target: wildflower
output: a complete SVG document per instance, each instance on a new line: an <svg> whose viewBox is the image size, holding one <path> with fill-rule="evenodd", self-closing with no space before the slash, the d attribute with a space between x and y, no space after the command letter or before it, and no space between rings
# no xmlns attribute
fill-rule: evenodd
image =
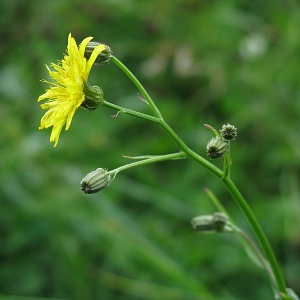
<svg viewBox="0 0 300 300"><path fill-rule="evenodd" d="M49 109L42 118L39 130L53 126L50 138L50 142L54 142L54 148L57 145L62 128L66 123L66 130L69 129L73 116L78 107L80 107L85 100L84 87L89 75L92 66L98 55L105 49L105 45L101 44L95 47L88 60L84 56L86 46L93 37L88 37L84 39L78 48L75 40L69 33L68 40L67 53L62 60L57 63L59 64L51 63L53 70L46 66L54 82L43 80L43 82L49 83L51 87L42 95L38 99L38 101L48 99L44 104L40 104L42 109Z"/></svg>

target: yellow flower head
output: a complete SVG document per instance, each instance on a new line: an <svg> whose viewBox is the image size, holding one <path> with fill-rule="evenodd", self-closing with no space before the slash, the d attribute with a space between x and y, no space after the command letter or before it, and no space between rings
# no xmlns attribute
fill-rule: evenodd
<svg viewBox="0 0 300 300"><path fill-rule="evenodd" d="M51 65L54 69L52 72L48 66L46 66L54 82L44 80L42 81L48 83L52 86L45 93L38 98L38 101L48 99L44 104L40 104L42 109L49 109L42 118L39 130L53 126L50 138L50 142L55 142L54 147L57 145L61 130L66 122L66 130L69 129L73 116L76 110L85 101L85 95L83 90L84 84L87 80L91 69L98 55L105 49L105 45L101 44L96 46L88 60L84 56L85 49L89 41L93 39L91 36L84 39L78 48L75 40L69 33L68 40L67 53L62 60L57 63L59 64L51 63Z"/></svg>

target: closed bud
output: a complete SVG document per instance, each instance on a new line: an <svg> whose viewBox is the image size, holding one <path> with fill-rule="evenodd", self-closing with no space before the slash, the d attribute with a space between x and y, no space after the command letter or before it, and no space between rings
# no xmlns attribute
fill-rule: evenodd
<svg viewBox="0 0 300 300"><path fill-rule="evenodd" d="M237 128L234 126L228 123L223 125L220 131L220 134L223 139L227 141L232 140L234 140L237 135Z"/></svg>
<svg viewBox="0 0 300 300"><path fill-rule="evenodd" d="M99 45L104 45L105 47L105 48L97 57L94 63L95 64L101 65L108 64L111 58L112 54L112 52L109 46L105 45L105 44L94 41L92 41L87 44L84 55L86 59L89 59L94 49Z"/></svg>
<svg viewBox="0 0 300 300"><path fill-rule="evenodd" d="M81 106L89 111L93 111L104 103L104 94L101 88L97 86L92 86L90 85L86 82L84 82L84 86L83 90L85 97L84 101L82 102Z"/></svg>
<svg viewBox="0 0 300 300"><path fill-rule="evenodd" d="M221 158L225 154L229 147L229 145L227 141L225 141L220 137L213 137L208 143L206 149L207 155L212 158Z"/></svg>
<svg viewBox="0 0 300 300"><path fill-rule="evenodd" d="M231 233L234 232L234 231L229 221L227 216L223 213L217 212L212 215L208 215L198 216L194 218L193 218L191 222L194 230L198 232L205 233L214 233L227 232Z"/></svg>
<svg viewBox="0 0 300 300"><path fill-rule="evenodd" d="M109 185L112 180L110 172L105 169L101 168L98 168L89 173L82 179L80 183L82 191L87 194L91 194L96 193L104 189Z"/></svg>

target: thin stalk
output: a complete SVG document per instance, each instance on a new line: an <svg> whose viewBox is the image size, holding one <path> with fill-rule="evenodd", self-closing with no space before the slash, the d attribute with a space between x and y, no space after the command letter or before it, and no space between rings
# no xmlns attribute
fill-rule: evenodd
<svg viewBox="0 0 300 300"><path fill-rule="evenodd" d="M223 169L224 174L223 177L226 178L226 177L230 178L230 174L231 160L230 150L230 146L229 144L229 148L225 155Z"/></svg>
<svg viewBox="0 0 300 300"><path fill-rule="evenodd" d="M127 169L138 166L143 165L150 164L167 160L177 159L181 159L186 158L186 154L182 152L178 152L180 153L175 153L164 155L160 155L138 161L125 165L113 170L112 172L113 172L116 174Z"/></svg>
<svg viewBox="0 0 300 300"><path fill-rule="evenodd" d="M121 113L122 113L145 119L153 122L160 123L160 119L156 117L154 117L150 115L142 113L132 110L122 107L106 101L104 101L103 106L105 106L113 109Z"/></svg>
<svg viewBox="0 0 300 300"><path fill-rule="evenodd" d="M158 117L154 117L125 109L106 103L105 105L118 110L121 112L127 113L132 115L150 120L160 124L160 125L177 144L184 153L190 158L207 169L220 178L231 194L245 215L252 227L262 247L269 262L277 282L278 289L282 298L286 295L286 289L285 282L280 270L274 254L266 237L252 211L239 191L229 177L229 165L225 168L224 172L202 157L190 149L178 136L164 120L160 112L142 85L134 75L116 57L112 56L111 60L124 71L137 87L143 95L154 113Z"/></svg>
<svg viewBox="0 0 300 300"><path fill-rule="evenodd" d="M120 61L114 56L112 56L111 59L111 61L117 65L131 80L137 87L141 93L145 98L145 99L150 106L153 112L158 118L163 119L163 118L160 112L154 103L150 96L147 92L143 86L139 81L127 67Z"/></svg>
<svg viewBox="0 0 300 300"><path fill-rule="evenodd" d="M187 147L184 143L166 123L163 120L160 124L180 147L187 155L189 157L213 173L219 178L220 178L227 188L245 215L252 227L262 247L269 262L277 282L278 290L286 295L286 287L284 279L278 265L277 261L270 245L264 233L255 216L245 200L239 191L229 177L229 167L228 170L227 176L223 176L224 174L223 172L205 159L200 156Z"/></svg>
<svg viewBox="0 0 300 300"><path fill-rule="evenodd" d="M223 171L218 168L207 160L202 157L188 147L179 137L167 123L163 120L162 120L158 122L161 126L177 144L183 152L185 152L188 157L189 157L210 171L214 174L219 178L223 178Z"/></svg>
<svg viewBox="0 0 300 300"><path fill-rule="evenodd" d="M270 277L271 280L273 284L277 287L277 283L275 277L271 268L268 262L260 250L251 238L241 229L237 226L235 224L228 212L213 193L207 188L205 188L205 191L208 195L210 199L219 211L223 212L229 218L231 225L236 233L240 235L240 239L242 239L247 242L248 247L250 247ZM245 249L246 251L247 253L247 249Z"/></svg>
<svg viewBox="0 0 300 300"><path fill-rule="evenodd" d="M277 261L269 243L264 233L255 216L245 200L239 191L229 177L225 177L221 179L225 185L247 218L253 229L263 249L272 269L274 275L276 279L278 290L284 294L286 294L286 287L284 279L278 265Z"/></svg>
<svg viewBox="0 0 300 300"><path fill-rule="evenodd" d="M270 267L269 263L268 263L263 255L260 250L248 235L242 230L238 227L232 224L233 227L235 231L239 234L246 240L248 244L256 255L265 269L268 274L269 275L272 282L276 287L277 285L277 283L273 272L271 268Z"/></svg>
<svg viewBox="0 0 300 300"><path fill-rule="evenodd" d="M223 171L190 149L178 136L165 121L155 117L147 115L134 111L129 110L107 102L104 105L125 113L159 123L161 126L177 144L184 153L190 158L207 169L220 178L231 194L245 215L252 227L262 247L269 262L275 277L279 291L285 294L286 293L285 282L278 265L275 256L267 239L252 211L239 191L228 176L224 176ZM158 157L137 162L121 167L123 170L138 165L170 159L172 158L164 156L166 157L162 160Z"/></svg>
<svg viewBox="0 0 300 300"><path fill-rule="evenodd" d="M223 174L222 170L221 170L207 160L202 157L190 149L179 137L164 120L153 116L142 113L122 107L106 101L102 104L107 107L111 108L121 113L128 114L137 117L145 119L159 124L169 135L177 144L180 148L186 155L200 164L217 176L218 178L222 178Z"/></svg>
<svg viewBox="0 0 300 300"><path fill-rule="evenodd" d="M226 209L217 198L210 189L206 188L204 188L204 190L209 197L210 199L216 207L218 211L222 212L227 215L230 220L231 223L233 223L232 219L230 215Z"/></svg>

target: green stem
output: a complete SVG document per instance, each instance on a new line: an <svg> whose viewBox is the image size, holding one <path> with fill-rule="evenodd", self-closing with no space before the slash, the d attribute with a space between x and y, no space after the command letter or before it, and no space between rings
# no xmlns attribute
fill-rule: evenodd
<svg viewBox="0 0 300 300"><path fill-rule="evenodd" d="M231 223L234 223L229 213L228 212L218 199L213 193L211 190L206 187L204 190L210 199L216 207L218 211L222 212L227 215L230 220Z"/></svg>
<svg viewBox="0 0 300 300"><path fill-rule="evenodd" d="M159 123L161 126L177 144L183 152L185 152L188 157L189 157L210 171L214 174L219 178L222 178L223 174L222 170L221 170L207 160L190 149L178 136L173 130L164 120L160 120Z"/></svg>
<svg viewBox="0 0 300 300"><path fill-rule="evenodd" d="M277 283L273 272L265 258L258 247L257 246L252 240L243 230L236 226L232 224L232 225L234 229L248 244L252 250L256 255L259 260L268 274L270 278L272 283L275 285L273 286L277 286Z"/></svg>
<svg viewBox="0 0 300 300"><path fill-rule="evenodd" d="M286 294L286 287L285 282L278 265L277 261L269 243L262 229L246 201L241 194L230 178L225 177L221 179L247 218L253 229L263 249L272 269L274 275L276 279L278 290L284 294Z"/></svg>
<svg viewBox="0 0 300 300"><path fill-rule="evenodd" d="M237 234L239 234L240 239L242 239L243 243L247 242L247 247L250 247L254 254L260 262L263 267L264 267L270 278L275 287L277 287L277 283L275 279L275 277L271 268L268 262L260 250L256 245L252 239L241 229L237 226L235 224L231 217L225 208L220 202L214 194L207 188L205 188L205 191L218 210L219 211L225 213L225 215L229 218L231 225L234 229ZM249 250L245 248L245 251L248 252Z"/></svg>
<svg viewBox="0 0 300 300"><path fill-rule="evenodd" d="M156 114L157 118L119 107L116 105L107 102L106 101L104 105L125 113L144 118L155 122L160 124L163 128L178 145L183 152L187 153L185 154L209 170L218 177L220 178L223 176L223 172L208 161L200 156L189 148L186 145L169 126L164 120L160 112L147 92L139 81L127 67L119 60L115 56L111 56L111 61L115 63L132 81L137 87L149 104L152 110Z"/></svg>
<svg viewBox="0 0 300 300"><path fill-rule="evenodd" d="M282 293L286 293L285 282L277 263L276 259L268 241L262 229L249 206L239 191L228 176L223 176L224 174L222 171L200 156L187 147L184 143L167 124L163 121L160 122L160 124L180 147L187 155L189 157L213 173L219 178L221 179L245 215L252 227L264 251L272 269L277 282L278 288Z"/></svg>
<svg viewBox="0 0 300 300"><path fill-rule="evenodd" d="M182 152L178 152L180 153L172 153L172 154L153 156L155 157L145 159L135 162L125 165L113 170L114 171L110 171L116 174L115 175L120 172L128 169L134 167L147 164L150 164L167 160L177 159L181 159L186 158L186 154Z"/></svg>
<svg viewBox="0 0 300 300"><path fill-rule="evenodd" d="M223 174L222 170L221 170L207 160L202 157L190 149L178 136L163 119L162 119L155 117L142 113L122 107L106 101L104 101L103 105L118 111L119 112L148 120L159 124L169 135L178 145L183 152L189 157L194 160L217 176L217 177L222 178Z"/></svg>
<svg viewBox="0 0 300 300"><path fill-rule="evenodd" d="M224 162L223 170L224 174L223 177L225 177L226 179L226 177L230 178L230 173L231 161L230 150L230 146L229 144L229 148L225 155Z"/></svg>
<svg viewBox="0 0 300 300"><path fill-rule="evenodd" d="M106 101L104 101L103 106L105 106L113 109L119 112L130 115L148 120L153 122L160 123L160 119L156 117L142 113L132 110L122 107Z"/></svg>
<svg viewBox="0 0 300 300"><path fill-rule="evenodd" d="M143 95L157 117L154 117L129 110L110 104L106 102L104 105L125 113L150 120L160 124L160 125L177 144L184 153L190 158L207 169L220 178L231 194L245 215L252 227L263 249L272 269L282 298L286 295L286 289L285 282L278 265L274 254L266 237L252 211L239 191L229 177L229 165L225 169L225 173L208 161L190 149L178 136L163 119L162 115L144 88L138 80L116 57L112 56L112 61L124 71L137 87ZM147 162L151 163L150 158Z"/></svg>
<svg viewBox="0 0 300 300"><path fill-rule="evenodd" d="M158 118L163 119L163 118L160 112L154 103L150 96L139 81L127 67L120 61L115 57L113 55L111 58L111 61L115 63L132 81L137 87L141 93L142 94L154 113Z"/></svg>
<svg viewBox="0 0 300 300"><path fill-rule="evenodd" d="M155 117L144 114L118 106L109 102L105 102L105 106L112 108L123 113L146 119L160 124L163 128L172 138L176 142L183 152L155 157L125 165L115 170L115 171L119 172L136 166L158 162L166 160L182 158L186 156L190 157L192 159L210 171L223 181L223 182L246 216L258 238L262 247L263 248L271 266L278 285L279 290L285 291L285 284L274 255L270 246L259 224L250 208L242 196L229 177L225 176L223 172L208 161L190 149L164 121Z"/></svg>

